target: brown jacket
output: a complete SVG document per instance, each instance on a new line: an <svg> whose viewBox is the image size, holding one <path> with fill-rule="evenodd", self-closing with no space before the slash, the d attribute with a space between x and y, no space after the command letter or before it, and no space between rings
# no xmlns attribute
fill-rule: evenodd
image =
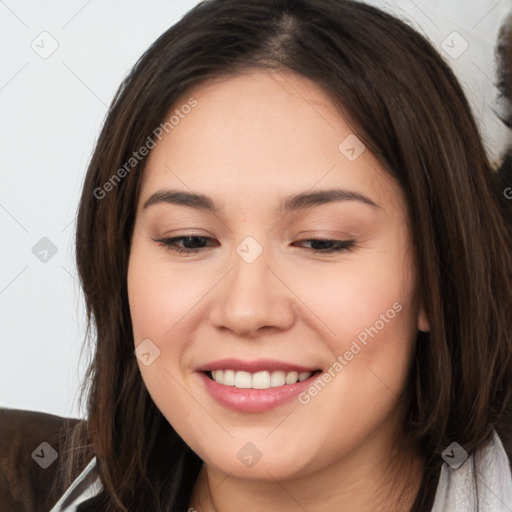
<svg viewBox="0 0 512 512"><path fill-rule="evenodd" d="M82 420L72 418L68 418L40 412L4 408L0 408L0 512L48 512L64 490L53 487L59 465L59 456L66 429L70 429Z"/></svg>

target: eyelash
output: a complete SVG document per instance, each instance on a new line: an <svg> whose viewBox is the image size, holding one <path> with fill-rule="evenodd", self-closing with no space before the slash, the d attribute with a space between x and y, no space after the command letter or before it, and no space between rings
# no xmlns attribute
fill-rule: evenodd
<svg viewBox="0 0 512 512"><path fill-rule="evenodd" d="M182 241L185 239L194 239L213 240L212 238L192 235L193 236L187 236L159 239L152 239L169 250L182 254L195 254L205 247L193 249L184 248L180 247L175 244L176 241ZM306 239L299 242L328 242L338 244L335 248L325 250L315 249L311 249L314 253L323 254L327 254L338 253L346 251L347 252L353 250L357 247L354 240L344 240L322 239Z"/></svg>

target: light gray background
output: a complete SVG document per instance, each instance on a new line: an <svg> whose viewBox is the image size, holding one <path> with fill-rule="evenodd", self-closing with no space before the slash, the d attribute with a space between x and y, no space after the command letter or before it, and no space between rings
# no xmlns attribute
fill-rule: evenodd
<svg viewBox="0 0 512 512"><path fill-rule="evenodd" d="M87 350L80 356L85 330L84 306L77 280L73 253L74 221L84 173L108 106L121 80L138 58L156 38L196 4L195 0L110 1L84 0L36 2L32 1L0 0L0 186L0 234L2 242L0 265L0 406L42 411L65 416L84 417L86 412L78 408L77 391L90 355ZM368 1L405 19L429 38L453 67L462 83L476 115L491 159L498 164L507 142L508 132L497 119L494 48L498 30L512 6L512 0L403 0L387 1ZM56 255L45 254L45 242L38 242L46 236L57 249ZM58 48L49 56L45 55L57 44Z"/></svg>

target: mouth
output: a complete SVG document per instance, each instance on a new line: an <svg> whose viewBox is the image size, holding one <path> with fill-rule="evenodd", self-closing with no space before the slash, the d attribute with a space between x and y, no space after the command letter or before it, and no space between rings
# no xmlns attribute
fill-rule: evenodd
<svg viewBox="0 0 512 512"><path fill-rule="evenodd" d="M293 371L273 370L275 371L265 370L253 373L246 371L237 371L230 369L217 369L203 372L208 378L221 385L233 387L240 389L253 389L264 390L284 386L290 386L308 379L316 374L321 373L320 369L312 371L302 371L304 372Z"/></svg>
<svg viewBox="0 0 512 512"><path fill-rule="evenodd" d="M244 361L232 359L225 359L220 361L213 362L196 369L196 374L200 377L206 391L217 403L224 407L238 412L251 413L265 412L280 406L292 400L308 388L322 371L321 369L292 364L273 360Z"/></svg>

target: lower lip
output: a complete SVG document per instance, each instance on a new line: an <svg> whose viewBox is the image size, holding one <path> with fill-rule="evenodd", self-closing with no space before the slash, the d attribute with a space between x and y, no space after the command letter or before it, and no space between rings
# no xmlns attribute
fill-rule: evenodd
<svg viewBox="0 0 512 512"><path fill-rule="evenodd" d="M291 385L286 385L264 389L250 389L223 385L211 379L203 372L199 372L199 376L203 381L208 391L215 400L222 405L230 409L241 412L252 412L254 413L267 411L273 409L290 401L311 385L312 381L318 377L319 372L315 372L309 378Z"/></svg>

